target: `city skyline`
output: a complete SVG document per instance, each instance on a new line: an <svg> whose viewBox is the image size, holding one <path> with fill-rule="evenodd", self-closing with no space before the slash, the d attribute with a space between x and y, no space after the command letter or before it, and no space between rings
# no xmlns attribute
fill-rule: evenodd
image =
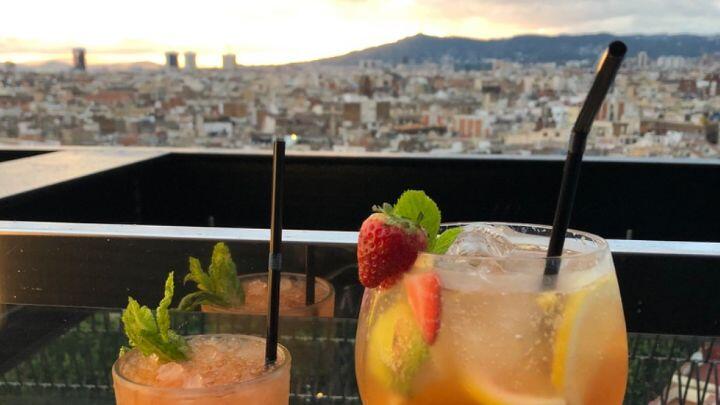
<svg viewBox="0 0 720 405"><path fill-rule="evenodd" d="M480 39L505 38L525 34L557 35L596 32L611 32L615 34L692 33L707 35L718 33L715 22L720 15L720 7L711 0L690 2L645 0L634 2L617 1L576 3L568 0L555 0L538 5L528 1L470 0L441 1L437 0L314 0L303 2L284 0L268 0L259 8L246 3L223 0L208 0L200 6L196 3L127 1L111 13L96 3L85 0L72 0L59 4L44 0L6 4L6 15L33 15L32 24L23 18L8 19L0 32L0 62L31 63L53 60L67 60L69 51L77 46L88 49L88 65L146 61L162 64L165 51L196 52L198 67L221 67L223 54L236 53L238 64L252 65L281 64L324 58L391 42L420 33L438 36L457 36Z"/></svg>
<svg viewBox="0 0 720 405"><path fill-rule="evenodd" d="M364 59L355 64L310 64L281 69L235 69L235 55L227 55L224 70L178 69L179 52L168 52L166 69L118 70L112 73L74 74L69 70L41 71L0 65L0 145L84 145L200 147L252 150L266 148L273 137L284 136L290 150L322 150L338 152L363 152L457 154L563 154L583 97L591 84L593 69L591 60L568 59L564 62L521 62L498 59L481 63L459 62L444 56L437 62L406 64ZM588 154L603 156L718 158L720 111L720 53L688 57L669 54L650 55L644 51L629 57L611 92L599 112L587 145ZM82 70L83 50L77 49L78 70Z"/></svg>

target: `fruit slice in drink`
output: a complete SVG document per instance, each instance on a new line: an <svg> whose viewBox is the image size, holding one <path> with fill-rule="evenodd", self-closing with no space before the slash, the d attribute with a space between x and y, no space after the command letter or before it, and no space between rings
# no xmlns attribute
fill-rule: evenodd
<svg viewBox="0 0 720 405"><path fill-rule="evenodd" d="M620 403L623 397L627 372L627 347L624 324L616 319L615 312L607 309L617 307L617 285L613 274L603 277L586 287L567 295L555 334L551 378L554 387L566 397L570 403L595 404Z"/></svg>
<svg viewBox="0 0 720 405"><path fill-rule="evenodd" d="M571 405L622 404L627 374L627 341L619 290L610 253L604 240L591 235L569 231L567 246L574 249L563 253L561 270L550 289L542 282L546 259L543 253L549 227L503 224L477 224L464 229L447 254L419 253L416 262L390 286L366 289L360 314L356 345L356 363L359 388L364 405L389 404L415 405L440 403L498 405ZM480 241L483 254L477 254L472 250Z"/></svg>

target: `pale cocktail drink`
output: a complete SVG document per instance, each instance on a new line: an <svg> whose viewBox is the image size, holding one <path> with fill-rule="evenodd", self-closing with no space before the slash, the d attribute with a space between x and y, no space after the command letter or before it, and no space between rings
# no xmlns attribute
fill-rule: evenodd
<svg viewBox="0 0 720 405"><path fill-rule="evenodd" d="M291 360L289 352L279 345L277 362L270 367L265 367L265 339L244 335L219 334L190 336L187 340L191 354L188 360L163 362L155 355L144 355L136 348L122 355L113 367L112 372L117 405L173 405L177 404L190 405L210 404L219 405L242 404L287 405L289 399L290 367Z"/></svg>
<svg viewBox="0 0 720 405"><path fill-rule="evenodd" d="M628 369L626 332L618 285L611 256L605 240L592 235L569 230L558 276L543 280L543 273L547 260L544 256L550 228L541 226L504 224L476 224L467 226L444 255L421 253L410 270L391 288L366 288L359 320L356 349L356 370L362 400L365 405L407 404L610 405L622 403Z"/></svg>
<svg viewBox="0 0 720 405"><path fill-rule="evenodd" d="M308 317L312 316L327 317L332 317L334 313L335 292L333 287L327 280L315 277L315 299L313 304L306 306L306 278L305 274L289 273L281 273L279 310L281 316L295 316ZM267 311L268 294L267 273L255 273L237 277L244 292L244 300L243 304L224 307L204 303L201 307L204 312L217 312L239 314L266 315Z"/></svg>

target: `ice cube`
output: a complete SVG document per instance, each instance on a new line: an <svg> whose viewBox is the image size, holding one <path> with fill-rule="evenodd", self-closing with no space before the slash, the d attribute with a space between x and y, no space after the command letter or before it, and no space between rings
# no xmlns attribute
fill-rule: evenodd
<svg viewBox="0 0 720 405"><path fill-rule="evenodd" d="M279 287L279 291L283 292L284 291L290 290L293 286L294 282L289 279L285 278L281 278Z"/></svg>
<svg viewBox="0 0 720 405"><path fill-rule="evenodd" d="M184 367L178 363L174 362L170 362L160 366L157 371L157 385L163 387L183 387L186 376Z"/></svg>
<svg viewBox="0 0 720 405"><path fill-rule="evenodd" d="M204 387L203 379L201 375L197 373L190 373L185 376L183 384L183 388L200 388Z"/></svg>
<svg viewBox="0 0 720 405"><path fill-rule="evenodd" d="M488 289L497 280L492 276L504 273L503 267L492 259L484 258L469 258L467 259L453 260L451 264L446 264L441 260L438 264L439 267L448 269L452 268L453 271L444 271L441 275L443 287L450 290L464 292L468 292Z"/></svg>
<svg viewBox="0 0 720 405"><path fill-rule="evenodd" d="M130 380L148 385L153 385L155 382L158 367L160 366L158 357L154 354L147 356L142 355L139 351L133 350L125 355L123 358L125 360L121 367L121 374Z"/></svg>
<svg viewBox="0 0 720 405"><path fill-rule="evenodd" d="M244 286L247 292L251 294L255 294L264 293L267 289L267 282L263 279L256 280L251 280Z"/></svg>
<svg viewBox="0 0 720 405"><path fill-rule="evenodd" d="M470 256L479 256L502 257L508 256L515 248L509 237L514 231L507 226L503 225L481 224L470 224L465 227L447 251L447 254L453 255Z"/></svg>

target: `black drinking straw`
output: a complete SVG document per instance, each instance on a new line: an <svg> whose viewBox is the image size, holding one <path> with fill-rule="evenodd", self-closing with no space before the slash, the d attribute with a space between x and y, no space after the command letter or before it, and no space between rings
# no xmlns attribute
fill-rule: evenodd
<svg viewBox="0 0 720 405"><path fill-rule="evenodd" d="M609 46L599 64L595 79L573 127L567 155L549 243L547 254L547 259L544 275L549 277L558 273L560 265L560 257L562 253L578 184L582 159L585 148L587 137L595 117L620 67L627 49L626 45L620 41L613 41ZM551 278L545 277L546 283Z"/></svg>
<svg viewBox="0 0 720 405"><path fill-rule="evenodd" d="M306 245L305 250L305 264L306 286L306 301L305 299L306 306L313 305L315 302L315 282L314 259L313 255L314 251L310 245Z"/></svg>
<svg viewBox="0 0 720 405"><path fill-rule="evenodd" d="M269 285L265 359L266 365L274 364L277 358L279 303L279 288L281 276L282 254L282 223L283 201L284 175L285 145L284 141L274 140L273 161L272 194L271 231L268 270L268 285Z"/></svg>

